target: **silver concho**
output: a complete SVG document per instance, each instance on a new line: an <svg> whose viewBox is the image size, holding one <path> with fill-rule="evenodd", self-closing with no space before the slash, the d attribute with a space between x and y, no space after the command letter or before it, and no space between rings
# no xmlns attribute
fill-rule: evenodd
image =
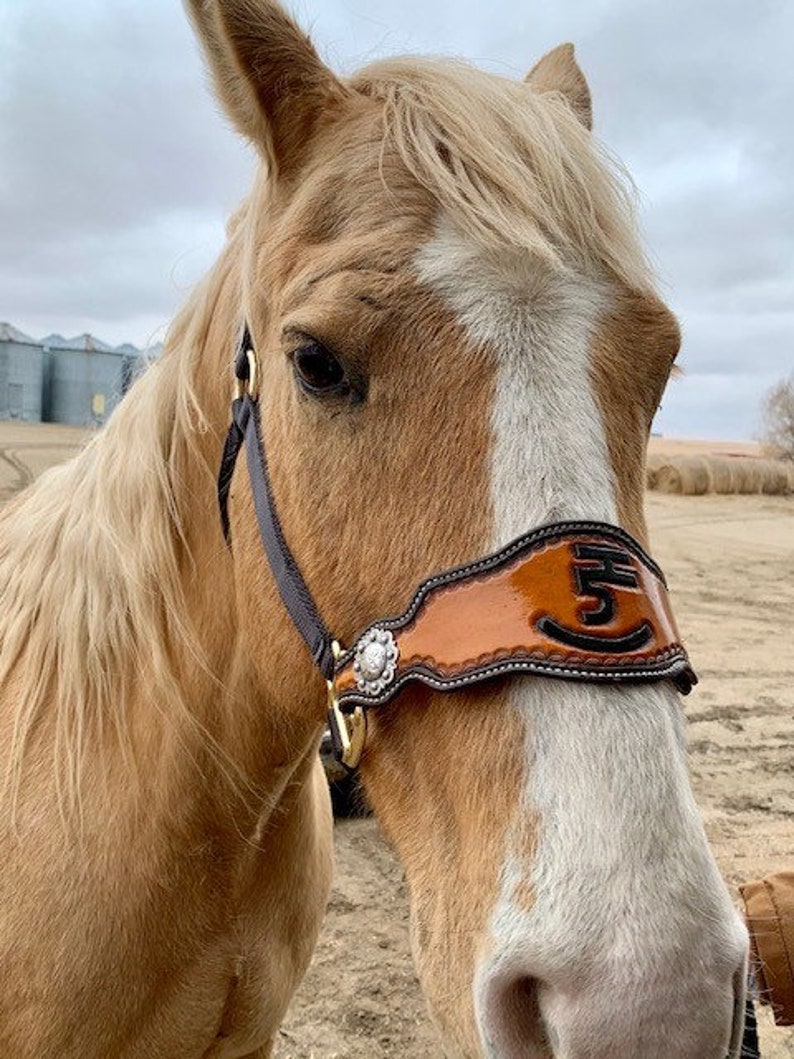
<svg viewBox="0 0 794 1059"><path fill-rule="evenodd" d="M375 627L363 635L356 645L353 668L358 688L362 691L373 696L379 694L394 678L399 652L395 639L390 631Z"/></svg>

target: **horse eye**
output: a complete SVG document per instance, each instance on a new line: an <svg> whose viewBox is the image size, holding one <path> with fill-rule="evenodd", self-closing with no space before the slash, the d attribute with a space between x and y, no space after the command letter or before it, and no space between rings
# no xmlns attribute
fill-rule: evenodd
<svg viewBox="0 0 794 1059"><path fill-rule="evenodd" d="M315 341L307 341L293 353L292 360L297 380L304 392L314 395L345 394L349 392L350 388L344 368L336 357L320 343Z"/></svg>

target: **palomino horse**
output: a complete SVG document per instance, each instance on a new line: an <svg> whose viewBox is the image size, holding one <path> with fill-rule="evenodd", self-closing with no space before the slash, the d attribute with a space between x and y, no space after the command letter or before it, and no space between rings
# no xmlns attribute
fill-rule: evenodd
<svg viewBox="0 0 794 1059"><path fill-rule="evenodd" d="M330 804L317 757L327 691L283 603L260 541L254 497L242 458L229 494L230 546L220 530L214 480L228 419L232 367L245 323L251 335L272 493L288 546L323 617L345 645L376 615L398 613L421 578L488 553L545 522L599 519L644 540L643 460L648 429L678 347L678 326L653 291L625 190L590 134L590 95L568 45L552 51L518 84L453 63L398 60L371 65L347 82L336 79L280 7L265 0L190 0L191 13L228 115L261 152L262 173L231 225L225 252L173 325L163 357L135 386L104 431L72 463L49 472L4 511L0 523L2 808L0 874L0 1054L11 1059L185 1059L270 1056L276 1030L313 951L332 871ZM672 683L575 682L512 673L449 693L416 681L371 715L360 772L372 803L409 877L416 967L448 1055L496 1059L720 1059L735 1054L747 939L709 852L688 783L680 705Z"/></svg>

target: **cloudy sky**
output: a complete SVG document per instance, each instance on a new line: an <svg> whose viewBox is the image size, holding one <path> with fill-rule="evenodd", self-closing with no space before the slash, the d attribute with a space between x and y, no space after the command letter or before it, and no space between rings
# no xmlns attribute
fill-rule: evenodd
<svg viewBox="0 0 794 1059"><path fill-rule="evenodd" d="M794 369L794 62L794 2L790 0L296 0L291 9L312 33L324 58L342 73L378 56L411 51L462 56L499 72L520 77L546 49L572 39L593 91L597 133L628 166L642 194L642 223L668 300L683 321L685 377L670 388L656 427L670 435L750 438L759 428L758 405L765 388ZM155 341L191 286L212 262L222 242L224 219L247 190L254 162L252 154L229 130L210 97L196 46L177 0L0 0L0 317L36 336L56 330L69 336L87 330L112 343Z"/></svg>

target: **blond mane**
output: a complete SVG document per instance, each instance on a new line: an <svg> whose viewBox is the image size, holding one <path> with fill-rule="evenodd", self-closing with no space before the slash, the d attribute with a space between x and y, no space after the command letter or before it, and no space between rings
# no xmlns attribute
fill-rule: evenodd
<svg viewBox="0 0 794 1059"><path fill-rule="evenodd" d="M144 677L163 716L188 718L195 725L177 668L177 659L188 654L200 668L204 663L202 646L184 597L191 559L179 513L186 487L186 461L210 482L216 471L201 458L196 439L209 428L193 382L223 287L239 260L233 238L225 253L174 320L161 359L147 370L116 410L107 425L73 460L49 470L0 514L0 690L12 683L16 709L1 793L17 795L26 748L51 696L56 700L53 765L62 803L76 807L84 753L90 737L101 739L106 730L126 747L129 706Z"/></svg>
<svg viewBox="0 0 794 1059"><path fill-rule="evenodd" d="M392 144L413 176L430 191L463 231L494 250L530 250L557 268L607 271L638 291L648 289L653 278L636 228L634 187L625 169L587 132L561 95L537 93L524 83L491 75L460 61L407 58L377 62L357 73L351 86L385 102L385 144Z"/></svg>

